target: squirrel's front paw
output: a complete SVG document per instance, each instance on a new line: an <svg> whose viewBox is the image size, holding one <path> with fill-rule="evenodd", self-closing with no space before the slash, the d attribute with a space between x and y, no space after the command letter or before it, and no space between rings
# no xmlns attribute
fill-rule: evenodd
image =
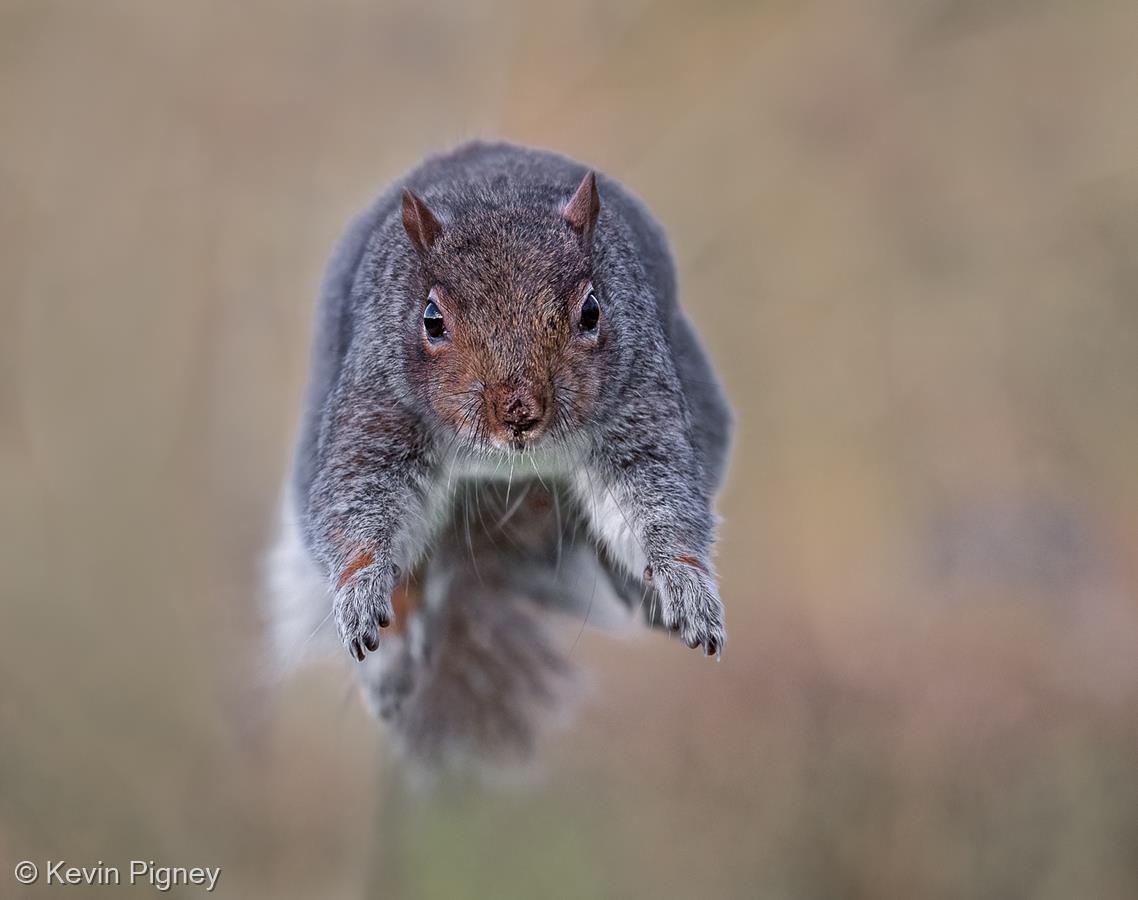
<svg viewBox="0 0 1138 900"><path fill-rule="evenodd" d="M661 599L663 624L676 633L692 648L703 647L706 655L720 656L725 643L724 612L715 581L708 568L688 556L664 561L648 567L645 572L645 579L655 587Z"/></svg>
<svg viewBox="0 0 1138 900"><path fill-rule="evenodd" d="M379 645L378 629L387 627L391 622L393 613L391 599L398 573L397 566L372 562L366 565L355 567L349 566L338 582L333 603L333 615L338 633L350 655L360 661L364 660L367 651L376 651Z"/></svg>

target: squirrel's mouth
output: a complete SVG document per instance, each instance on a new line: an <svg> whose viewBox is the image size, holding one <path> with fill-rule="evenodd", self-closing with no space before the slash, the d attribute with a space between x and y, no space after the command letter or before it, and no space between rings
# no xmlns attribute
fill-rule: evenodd
<svg viewBox="0 0 1138 900"><path fill-rule="evenodd" d="M520 433L510 429L500 429L492 430L487 438L489 442L496 450L512 453L522 453L533 448L542 442L546 430L542 428L533 428Z"/></svg>
<svg viewBox="0 0 1138 900"><path fill-rule="evenodd" d="M523 452L538 443L549 431L552 409L552 403L543 395L514 393L508 402L497 402L492 398L487 404L485 416L489 441L499 449L517 452Z"/></svg>
<svg viewBox="0 0 1138 900"><path fill-rule="evenodd" d="M469 449L479 449L509 455L526 453L540 446L546 447L558 429L559 417L553 390L535 390L513 387L481 389L474 399L468 399L454 409L449 406L439 410L445 420L454 430L456 437L467 444Z"/></svg>
<svg viewBox="0 0 1138 900"><path fill-rule="evenodd" d="M496 453L506 456L525 453L538 449L550 448L558 443L554 438L554 429L551 422L540 422L523 429L505 427L489 419L482 419L450 424L454 427L453 436L459 445L464 445L469 450Z"/></svg>

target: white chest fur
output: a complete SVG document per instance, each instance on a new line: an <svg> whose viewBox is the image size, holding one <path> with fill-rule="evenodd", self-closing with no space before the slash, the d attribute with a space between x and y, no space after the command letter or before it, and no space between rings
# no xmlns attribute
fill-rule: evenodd
<svg viewBox="0 0 1138 900"><path fill-rule="evenodd" d="M566 448L557 447L549 449L538 448L522 453L492 450L484 453L460 452L453 454L446 464L444 476L449 480L464 478L506 481L535 477L544 478L569 477L581 464L580 454Z"/></svg>
<svg viewBox="0 0 1138 900"><path fill-rule="evenodd" d="M626 568L629 574L637 578L641 577L647 562L641 543L634 530L627 512L629 505L619 494L619 489L610 487L602 482L596 473L582 470L575 473L572 483L591 526L617 562Z"/></svg>

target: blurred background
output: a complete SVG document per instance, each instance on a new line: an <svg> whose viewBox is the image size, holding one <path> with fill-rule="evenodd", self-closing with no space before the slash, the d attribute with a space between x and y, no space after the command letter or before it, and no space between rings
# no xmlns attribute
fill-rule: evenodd
<svg viewBox="0 0 1138 900"><path fill-rule="evenodd" d="M217 896L242 898L727 897L799 898L1138 897L1138 7L1133 4L954 0L839 2L281 3L3 2L0 23L0 896L54 896L15 885L11 867L21 858L223 866ZM718 666L655 634L620 642L586 632L572 653L588 675L577 721L546 746L539 768L495 787L455 778L429 794L408 788L354 692L346 659L299 676L273 695L258 693L258 576L298 415L321 267L348 218L421 156L477 135L552 147L610 172L647 200L673 237L685 302L723 375L739 419L719 556L732 641Z"/></svg>

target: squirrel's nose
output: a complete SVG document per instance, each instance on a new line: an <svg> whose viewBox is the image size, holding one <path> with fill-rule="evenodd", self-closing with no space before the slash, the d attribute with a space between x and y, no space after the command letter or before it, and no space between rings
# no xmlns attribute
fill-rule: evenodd
<svg viewBox="0 0 1138 900"><path fill-rule="evenodd" d="M544 412L536 398L530 397L515 397L508 402L502 418L503 423L514 432L519 435L531 430L540 423Z"/></svg>

